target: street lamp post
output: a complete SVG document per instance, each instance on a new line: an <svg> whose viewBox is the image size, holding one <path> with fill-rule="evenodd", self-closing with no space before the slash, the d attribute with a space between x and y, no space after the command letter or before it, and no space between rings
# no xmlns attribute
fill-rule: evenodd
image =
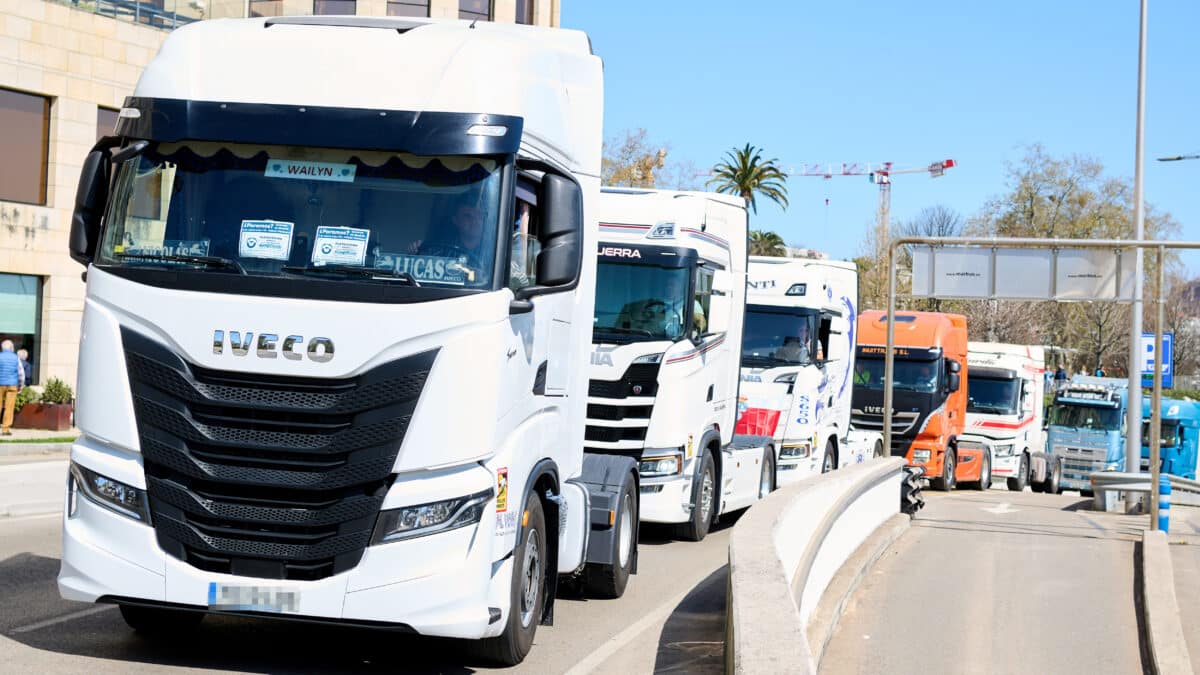
<svg viewBox="0 0 1200 675"><path fill-rule="evenodd" d="M1140 471L1142 407L1142 385L1141 366L1144 357L1141 351L1143 278L1143 255L1140 247L1135 253L1135 267L1128 365L1128 392L1126 463L1125 470L1131 473ZM1134 239L1140 240L1144 239L1144 224L1145 218L1143 184L1144 164L1144 121L1147 21L1147 10L1148 0L1140 0L1140 8L1136 113L1135 167L1134 186ZM1132 497L1126 494L1127 510L1132 511Z"/></svg>

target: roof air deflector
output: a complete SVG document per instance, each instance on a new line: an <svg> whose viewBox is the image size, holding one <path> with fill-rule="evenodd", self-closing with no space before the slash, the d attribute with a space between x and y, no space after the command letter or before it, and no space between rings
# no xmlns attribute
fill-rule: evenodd
<svg viewBox="0 0 1200 675"><path fill-rule="evenodd" d="M334 16L288 16L284 17L273 17L266 20L264 24L265 29L277 25L321 26L370 28L396 30L400 34L427 24L424 22L382 17Z"/></svg>

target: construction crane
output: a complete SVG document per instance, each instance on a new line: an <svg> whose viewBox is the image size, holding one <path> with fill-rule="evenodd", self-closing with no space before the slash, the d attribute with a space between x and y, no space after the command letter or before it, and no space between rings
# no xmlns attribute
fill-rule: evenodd
<svg viewBox="0 0 1200 675"><path fill-rule="evenodd" d="M893 175L927 173L934 178L942 176L946 170L956 166L954 159L943 159L922 167L896 168L893 162L869 163L842 163L836 171L832 165L812 164L801 164L798 170L794 168L787 170L788 175L792 177L817 177L829 179L839 176L867 176L870 182L879 186L878 222L885 237L890 233L890 215L891 183Z"/></svg>

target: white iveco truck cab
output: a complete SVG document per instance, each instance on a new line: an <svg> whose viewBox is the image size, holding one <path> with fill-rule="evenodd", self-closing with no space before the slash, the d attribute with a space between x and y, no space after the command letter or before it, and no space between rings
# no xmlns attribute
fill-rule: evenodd
<svg viewBox="0 0 1200 675"><path fill-rule="evenodd" d="M600 238L585 451L637 458L641 477L640 518L644 522L677 524L680 537L700 541L719 514L748 506L758 498L765 448L733 439L745 294L747 216L743 199L711 193L606 189L600 194Z"/></svg>
<svg viewBox="0 0 1200 675"><path fill-rule="evenodd" d="M1029 484L1034 491L1058 493L1061 476L1059 458L1045 453L1044 410L1044 378L1045 368L1043 347L1000 343L968 342L968 393L965 430L959 443L975 443L990 446L992 459L991 476L980 486L987 488L992 478L1005 480L1009 490L1021 492Z"/></svg>
<svg viewBox="0 0 1200 675"><path fill-rule="evenodd" d="M877 432L852 432L850 425L858 299L857 270L853 262L756 256L750 258L744 336L741 354L741 385L737 434L770 436L776 449L775 479L782 485L882 454L882 440Z"/></svg>
<svg viewBox="0 0 1200 675"><path fill-rule="evenodd" d="M503 663L518 663L530 649L537 624L550 621L558 574L579 574L598 595L620 596L635 561L637 466L627 458L584 459L583 439L593 299L602 120L602 68L584 33L487 23L337 17L203 21L172 32L120 112L115 136L102 140L85 159L70 240L71 255L88 266L76 418L82 434L72 448L59 588L71 600L117 603L129 625L146 632L183 627L209 612L283 616L310 621L393 627L422 634L486 640L484 651Z"/></svg>

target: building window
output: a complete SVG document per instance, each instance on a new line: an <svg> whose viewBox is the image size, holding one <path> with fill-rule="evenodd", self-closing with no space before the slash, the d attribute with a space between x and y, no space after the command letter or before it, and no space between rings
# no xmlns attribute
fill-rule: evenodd
<svg viewBox="0 0 1200 675"><path fill-rule="evenodd" d="M102 138L106 136L110 136L115 134L115 129L118 119L119 110L102 107L97 107L97 125L96 138L97 142Z"/></svg>
<svg viewBox="0 0 1200 675"><path fill-rule="evenodd" d="M490 0L459 0L459 19L488 21L492 19L491 4Z"/></svg>
<svg viewBox="0 0 1200 675"><path fill-rule="evenodd" d="M414 17L430 17L430 0L388 0L387 7L387 16Z"/></svg>
<svg viewBox="0 0 1200 675"><path fill-rule="evenodd" d="M29 361L33 366L33 382L38 382L38 338L40 322L42 278L37 276L0 273L0 340L11 339L16 350L25 349L29 355Z"/></svg>
<svg viewBox="0 0 1200 675"><path fill-rule="evenodd" d="M519 24L531 25L535 24L534 0L516 0L516 14L515 21Z"/></svg>
<svg viewBox="0 0 1200 675"><path fill-rule="evenodd" d="M314 0L313 5L313 11L314 15L356 15L356 0Z"/></svg>
<svg viewBox="0 0 1200 675"><path fill-rule="evenodd" d="M274 17L281 16L283 12L283 4L282 0L249 0L249 17Z"/></svg>
<svg viewBox="0 0 1200 675"><path fill-rule="evenodd" d="M39 204L46 203L48 142L50 98L4 89L0 89L0 158L0 200Z"/></svg>

